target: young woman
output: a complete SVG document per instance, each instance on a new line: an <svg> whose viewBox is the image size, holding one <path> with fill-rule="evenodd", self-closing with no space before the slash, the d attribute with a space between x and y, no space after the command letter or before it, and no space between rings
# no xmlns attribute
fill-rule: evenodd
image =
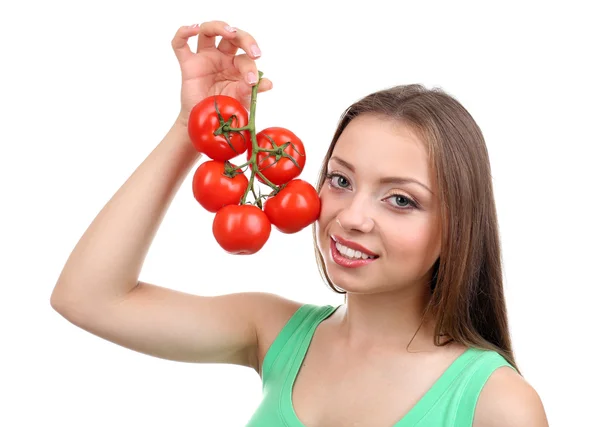
<svg viewBox="0 0 600 427"><path fill-rule="evenodd" d="M488 156L482 132L462 105L441 90L428 90L419 85L400 86L374 93L353 104L343 115L325 158L317 186L322 204L320 217L313 227L316 257L322 275L333 291L346 293L345 303L337 307L298 303L269 293L244 293L207 297L186 294L138 280L143 260L170 203L187 174L200 156L187 138L187 120L192 106L213 93L234 96L249 108L250 92L257 79L258 44L250 34L218 21L180 28L171 42L182 70L181 111L168 134L103 208L71 253L52 294L51 305L71 322L92 333L133 350L171 360L204 363L229 363L252 367L262 376L264 399L248 425L310 427L384 426L539 427L548 425L539 395L520 375L512 353L503 292L500 246ZM188 38L198 35L197 53L190 51ZM258 92L272 89L269 79L260 80ZM215 36L223 37L216 47Z"/></svg>

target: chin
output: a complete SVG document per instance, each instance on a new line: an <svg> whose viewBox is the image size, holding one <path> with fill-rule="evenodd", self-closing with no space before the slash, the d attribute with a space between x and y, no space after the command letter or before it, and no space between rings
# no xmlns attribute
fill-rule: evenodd
<svg viewBox="0 0 600 427"><path fill-rule="evenodd" d="M362 295L368 295L380 293L382 292L382 290L363 280L345 279L334 278L331 274L328 273L330 278L332 282L336 288L349 294Z"/></svg>
<svg viewBox="0 0 600 427"><path fill-rule="evenodd" d="M372 271L366 275L362 272L358 271L364 268L347 268L339 265L334 261L328 252L324 258L325 262L325 270L331 282L339 289L351 293L369 294L377 292L376 286L373 285L377 282L373 276Z"/></svg>

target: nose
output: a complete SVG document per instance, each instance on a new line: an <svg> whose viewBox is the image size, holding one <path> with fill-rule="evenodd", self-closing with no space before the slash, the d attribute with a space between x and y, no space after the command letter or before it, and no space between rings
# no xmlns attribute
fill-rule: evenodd
<svg viewBox="0 0 600 427"><path fill-rule="evenodd" d="M363 200L358 197L354 197L349 205L345 209L341 210L337 217L337 222L344 230L349 231L356 230L365 233L370 232L374 226L374 222L371 216L367 201Z"/></svg>

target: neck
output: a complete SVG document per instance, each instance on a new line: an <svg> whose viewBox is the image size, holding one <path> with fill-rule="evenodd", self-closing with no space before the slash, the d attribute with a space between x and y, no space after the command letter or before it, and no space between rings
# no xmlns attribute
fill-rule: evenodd
<svg viewBox="0 0 600 427"><path fill-rule="evenodd" d="M340 313L336 313L338 331L337 335L342 341L343 345L351 349L363 349L376 348L381 350L386 349L394 351L416 351L427 351L434 348L434 323L430 320L423 320L423 314L430 297L428 287L419 287L422 291L413 291L404 289L403 292L368 294L347 293L347 303L339 309Z"/></svg>

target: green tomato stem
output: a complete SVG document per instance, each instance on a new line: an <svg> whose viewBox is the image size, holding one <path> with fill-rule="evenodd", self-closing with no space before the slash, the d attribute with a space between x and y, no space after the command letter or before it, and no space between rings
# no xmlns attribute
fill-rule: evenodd
<svg viewBox="0 0 600 427"><path fill-rule="evenodd" d="M245 167L250 165L252 163L249 161L241 165L236 167L236 169L243 169Z"/></svg>
<svg viewBox="0 0 600 427"><path fill-rule="evenodd" d="M247 130L250 130L250 128L248 125L241 128L232 128L228 126L224 126L223 129L223 131L230 132L239 132Z"/></svg>
<svg viewBox="0 0 600 427"><path fill-rule="evenodd" d="M250 133L252 145L252 153L248 162L238 168L241 168L251 164L251 174L248 186L243 196L240 201L242 205L246 203L246 199L251 189L256 199L255 201L262 205L261 201L256 196L253 189L255 176L258 175L263 181L267 185L273 189L275 195L279 190L280 188L267 179L258 169L257 162L257 156L258 152L266 151L271 152L276 150L270 150L259 148L256 136L256 129L255 122L258 87L264 73L259 70L258 75L258 81L252 88L250 107L249 120L248 125L237 129L228 129L231 131L237 131L248 130Z"/></svg>
<svg viewBox="0 0 600 427"><path fill-rule="evenodd" d="M249 180L249 183L241 200L240 199L240 204L243 205L246 203L246 198L250 190L253 189L254 181L254 177L255 175L253 171Z"/></svg>
<svg viewBox="0 0 600 427"><path fill-rule="evenodd" d="M256 172L257 174L265 183L267 185L277 192L279 191L280 187L274 184L265 177L258 169L258 166Z"/></svg>

